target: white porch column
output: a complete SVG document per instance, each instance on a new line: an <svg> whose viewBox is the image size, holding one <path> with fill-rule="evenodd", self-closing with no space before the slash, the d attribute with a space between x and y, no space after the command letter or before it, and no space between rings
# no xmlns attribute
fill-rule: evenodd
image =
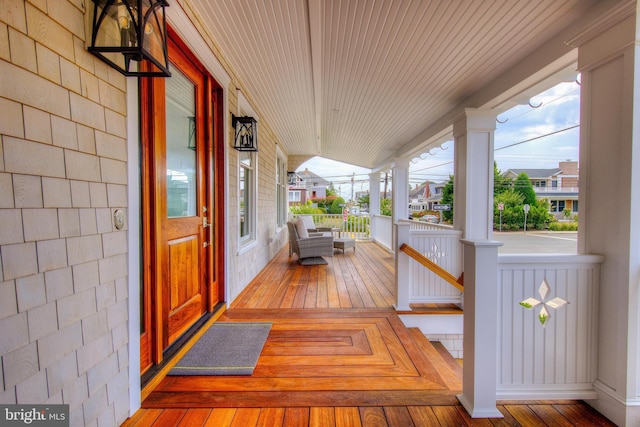
<svg viewBox="0 0 640 427"><path fill-rule="evenodd" d="M453 125L454 149L454 228L462 230L464 239L482 239L491 240L493 225L493 165L494 135L497 113L491 110L466 109L464 113L457 117Z"/></svg>
<svg viewBox="0 0 640 427"><path fill-rule="evenodd" d="M369 201L369 211L370 215L376 215L380 214L380 172L376 172L369 174L369 186L370 190Z"/></svg>
<svg viewBox="0 0 640 427"><path fill-rule="evenodd" d="M472 418L503 418L496 405L497 369L496 363L497 357L497 252L502 243L484 240L463 240L464 250L464 304L463 343L464 353L463 376L463 393L457 397Z"/></svg>
<svg viewBox="0 0 640 427"><path fill-rule="evenodd" d="M410 268L410 257L399 250L400 244L409 242L410 232L410 225L407 223L399 223L394 225L394 233L396 237L396 242L394 247L395 253L395 261L396 283L397 288L396 293L396 301L394 308L398 311L410 311L410 276L409 272Z"/></svg>
<svg viewBox="0 0 640 427"><path fill-rule="evenodd" d="M409 159L395 159L392 171L392 202L393 204L392 215L394 225L399 219L408 219L409 191Z"/></svg>
<svg viewBox="0 0 640 427"><path fill-rule="evenodd" d="M599 26L592 26L571 40L571 44L578 47L578 68L581 73L581 131L580 135L579 252L605 255L601 270L599 301L599 329L596 379L594 384L598 395L596 400L588 402L619 426L640 426L640 151L640 66L638 2L623 2L608 16L601 17Z"/></svg>
<svg viewBox="0 0 640 427"><path fill-rule="evenodd" d="M376 229L377 225L376 221L375 216L380 214L380 172L375 172L370 174L369 175L369 211L370 237L373 238L376 234Z"/></svg>
<svg viewBox="0 0 640 427"><path fill-rule="evenodd" d="M493 224L493 155L496 112L489 110L466 109L453 123L454 148L454 228L463 230L464 258L464 333L463 344L465 362L463 368L463 393L457 397L473 418L483 417L502 418L496 406L497 365L497 249L502 243L491 241Z"/></svg>

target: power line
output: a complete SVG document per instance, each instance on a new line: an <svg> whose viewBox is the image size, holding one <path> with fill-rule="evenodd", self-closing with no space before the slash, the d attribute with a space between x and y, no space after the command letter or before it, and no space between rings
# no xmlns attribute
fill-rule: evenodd
<svg viewBox="0 0 640 427"><path fill-rule="evenodd" d="M508 145L499 148L495 148L493 152L498 151L508 148L537 140L545 137L550 136L564 132L570 130L580 127L579 123L578 125L571 126L566 128L555 131L542 135L538 136L525 140Z"/></svg>

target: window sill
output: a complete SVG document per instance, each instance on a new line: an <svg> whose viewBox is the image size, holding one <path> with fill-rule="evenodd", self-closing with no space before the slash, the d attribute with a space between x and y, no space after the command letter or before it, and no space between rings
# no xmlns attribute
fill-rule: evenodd
<svg viewBox="0 0 640 427"><path fill-rule="evenodd" d="M248 239L240 242L239 246L238 255L245 253L253 248L257 246L257 240L253 239Z"/></svg>

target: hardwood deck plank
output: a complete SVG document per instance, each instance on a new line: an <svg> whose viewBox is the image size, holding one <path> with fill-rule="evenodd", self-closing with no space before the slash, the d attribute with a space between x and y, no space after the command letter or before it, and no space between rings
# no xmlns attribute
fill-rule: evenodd
<svg viewBox="0 0 640 427"><path fill-rule="evenodd" d="M382 407L360 407L360 416L363 427L384 427L388 426L387 420Z"/></svg>
<svg viewBox="0 0 640 427"><path fill-rule="evenodd" d="M258 406L258 408L253 407L251 408L238 408L230 426L232 427L252 427L256 426L258 421L261 410Z"/></svg>
<svg viewBox="0 0 640 427"><path fill-rule="evenodd" d="M497 405L497 409L501 412L504 418L494 418L490 419L491 425L499 427L519 427L522 425L518 421L517 422L506 408L505 405Z"/></svg>
<svg viewBox="0 0 640 427"><path fill-rule="evenodd" d="M288 285L285 291L284 296L279 306L271 307L269 308L293 308L296 292L297 294L297 287L300 281L303 271L301 268L294 268L292 273L291 280ZM237 306L237 308L254 308L252 307L246 306ZM236 305L231 307L236 308Z"/></svg>
<svg viewBox="0 0 640 427"><path fill-rule="evenodd" d="M277 278L272 282L266 282L262 285L265 289L265 297L259 306L262 308L276 308L280 307L291 284L295 269L289 269L284 270L283 274Z"/></svg>
<svg viewBox="0 0 640 427"><path fill-rule="evenodd" d="M262 408L260 412L259 417L257 421L256 426L261 427L271 427L280 426L284 423L285 409L286 408L280 407L276 408Z"/></svg>
<svg viewBox="0 0 640 427"><path fill-rule="evenodd" d="M565 405L561 404L554 404L553 407L565 417L573 422L579 422L584 425L614 426L616 425L602 415L598 413L588 405L584 403L577 403L573 404L569 404Z"/></svg>
<svg viewBox="0 0 640 427"><path fill-rule="evenodd" d="M164 392L152 393L143 404L143 408L195 408L199 407L216 408L233 407L237 408L274 407L347 406L401 406L416 405L421 406L444 405L456 405L458 401L456 397L457 393L452 391L428 391L387 390L371 391L356 390L352 391L302 391L290 392L276 391L236 392L232 391L224 392L192 392L168 393Z"/></svg>
<svg viewBox="0 0 640 427"><path fill-rule="evenodd" d="M359 279L368 291L375 302L377 307L390 306L395 301L395 290L393 291L385 285L381 279L384 277L380 275L380 270L376 267L376 263L369 259L358 257L354 257L353 263Z"/></svg>
<svg viewBox="0 0 640 427"><path fill-rule="evenodd" d="M430 406L408 406L407 408L415 425L422 427L441 427L433 410Z"/></svg>
<svg viewBox="0 0 640 427"><path fill-rule="evenodd" d="M406 406L392 407L385 406L383 409L386 419L388 425L394 427L411 427L415 425Z"/></svg>
<svg viewBox="0 0 640 427"><path fill-rule="evenodd" d="M335 411L334 407L311 407L310 410L309 425L320 427L331 427L335 426L336 422L335 417Z"/></svg>
<svg viewBox="0 0 640 427"><path fill-rule="evenodd" d="M548 405L529 405L529 408L544 422L549 425L561 427L566 427L575 426L575 423L568 420L556 409L552 406Z"/></svg>
<svg viewBox="0 0 640 427"><path fill-rule="evenodd" d="M294 407L292 408L287 408L285 411L285 416L284 420L283 427L292 427L309 426L309 408L299 407Z"/></svg>
<svg viewBox="0 0 640 427"><path fill-rule="evenodd" d="M141 409L123 423L121 427L128 427L139 426L144 427L152 425L155 420L161 415L162 409Z"/></svg>
<svg viewBox="0 0 640 427"><path fill-rule="evenodd" d="M329 308L340 308L340 300L339 291L334 273L327 276L327 299Z"/></svg>
<svg viewBox="0 0 640 427"><path fill-rule="evenodd" d="M206 422L205 427L230 427L237 410L236 408L213 408L209 417Z"/></svg>
<svg viewBox="0 0 640 427"><path fill-rule="evenodd" d="M361 427L362 425L360 418L360 414L357 407L335 407L335 427Z"/></svg>
<svg viewBox="0 0 640 427"><path fill-rule="evenodd" d="M301 268L304 266L300 266L301 274L298 282L295 286L296 292L292 304L292 308L304 308L304 305L306 297L307 289L309 282L310 268Z"/></svg>
<svg viewBox="0 0 640 427"><path fill-rule="evenodd" d="M455 406L433 406L432 408L438 420L442 426L464 426L466 425L463 419L457 410Z"/></svg>
<svg viewBox="0 0 640 427"><path fill-rule="evenodd" d="M186 413L177 426L182 427L191 427L204 426L206 422L212 411L210 408L189 408Z"/></svg>
<svg viewBox="0 0 640 427"><path fill-rule="evenodd" d="M456 406L455 408L462 419L463 419L464 425L476 427L492 427L493 425L490 420L491 419L472 418L462 406Z"/></svg>
<svg viewBox="0 0 640 427"><path fill-rule="evenodd" d="M407 348L407 351L417 351L412 360L418 360L423 362L416 366L421 372L423 376L437 376L437 380L447 385L448 389L458 390L462 390L462 375L458 375L458 372L453 370L438 351L430 344L422 332L417 327L410 330L412 336L418 348Z"/></svg>
<svg viewBox="0 0 640 427"><path fill-rule="evenodd" d="M317 293L316 308L329 308L328 285L327 277L328 275L328 268L323 268L318 270L317 275Z"/></svg>
<svg viewBox="0 0 640 427"><path fill-rule="evenodd" d="M348 296L348 303L344 305L347 307L362 308L365 306L357 288L356 287L348 265L346 259L342 257L336 257L335 266L336 264L336 276L340 278L343 285Z"/></svg>
<svg viewBox="0 0 640 427"><path fill-rule="evenodd" d="M159 427L172 426L177 426L188 410L184 409L178 409L172 408L163 410L156 419L152 423L147 425Z"/></svg>
<svg viewBox="0 0 640 427"><path fill-rule="evenodd" d="M546 426L547 424L542 421L527 405L505 405L505 409L523 426Z"/></svg>

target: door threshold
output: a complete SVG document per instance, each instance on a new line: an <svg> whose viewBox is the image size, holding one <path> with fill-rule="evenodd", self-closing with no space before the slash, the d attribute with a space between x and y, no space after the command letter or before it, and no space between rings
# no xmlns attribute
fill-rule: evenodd
<svg viewBox="0 0 640 427"><path fill-rule="evenodd" d="M218 303L211 312L206 313L179 338L163 352L163 359L161 363L153 366L141 376L141 399L143 402L153 390L164 378L182 356L195 344L208 328L212 324L223 314L226 309L226 303Z"/></svg>

